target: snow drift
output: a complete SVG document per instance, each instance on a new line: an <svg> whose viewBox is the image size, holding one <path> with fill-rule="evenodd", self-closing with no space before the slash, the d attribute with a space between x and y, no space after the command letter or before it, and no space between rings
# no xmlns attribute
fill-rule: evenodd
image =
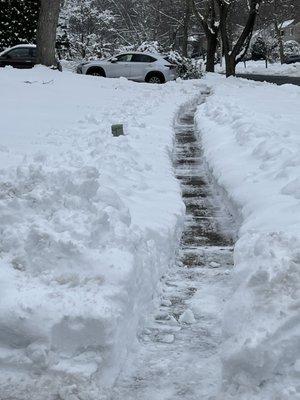
<svg viewBox="0 0 300 400"><path fill-rule="evenodd" d="M0 374L1 398L28 399L76 399L98 399L100 388L113 382L127 353L134 344L137 325L150 304L162 273L173 261L181 231L184 212L179 185L173 174L170 158L173 144L172 122L179 105L192 99L199 91L199 84L175 82L161 86L133 83L123 79L109 80L51 71L38 67L31 70L3 69L0 74L1 93L0 200L0 262L1 266L0 339ZM126 135L116 138L111 135L110 128L113 123L125 124Z"/></svg>
<svg viewBox="0 0 300 400"><path fill-rule="evenodd" d="M204 153L209 166L219 186L225 189L229 199L235 206L241 225L235 251L234 295L226 307L223 326L223 386L220 399L232 399L295 400L300 398L300 302L300 155L299 116L300 88L290 85L279 87L269 84L251 82L239 79L208 75L204 82L211 86L211 95L207 98L207 102L199 107L196 118L199 132L203 141Z"/></svg>

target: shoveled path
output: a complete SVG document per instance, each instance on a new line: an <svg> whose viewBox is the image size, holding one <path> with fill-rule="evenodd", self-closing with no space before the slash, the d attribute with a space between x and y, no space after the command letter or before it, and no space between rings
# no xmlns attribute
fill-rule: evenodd
<svg viewBox="0 0 300 400"><path fill-rule="evenodd" d="M194 108L184 110L176 125L176 157L174 163L177 177L180 181L187 212L185 226L180 250L176 264L162 280L163 296L160 307L148 318L148 322L139 334L140 349L131 362L129 360L108 399L115 400L202 400L214 399L217 391L221 372L219 355L221 336L221 318L224 301L229 296L232 264L232 240L230 236L232 224L231 217L222 206L219 196L215 193L202 159L201 146L194 129Z"/></svg>

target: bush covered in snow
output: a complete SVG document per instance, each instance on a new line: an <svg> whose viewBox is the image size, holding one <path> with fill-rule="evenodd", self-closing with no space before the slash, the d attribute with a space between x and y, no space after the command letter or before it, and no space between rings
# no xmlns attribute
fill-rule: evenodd
<svg viewBox="0 0 300 400"><path fill-rule="evenodd" d="M300 54L300 46L298 42L293 40L289 40L284 43L284 52L285 56L298 55Z"/></svg>
<svg viewBox="0 0 300 400"><path fill-rule="evenodd" d="M260 60L267 60L271 62L277 62L280 58L280 54L278 41L270 35L265 35L262 33L253 37L250 44L246 59L251 59L255 61ZM300 46L298 42L293 40L290 40L283 43L283 50L285 56L296 55L300 54Z"/></svg>
<svg viewBox="0 0 300 400"><path fill-rule="evenodd" d="M179 75L182 79L198 79L202 77L202 64L200 61L196 61L190 58L183 57L181 54L175 51L171 51L167 53L167 59L171 62L177 65L178 65L178 69Z"/></svg>
<svg viewBox="0 0 300 400"><path fill-rule="evenodd" d="M256 61L257 60L265 59L267 54L267 46L265 40L260 36L258 36L252 45L251 49L252 59Z"/></svg>
<svg viewBox="0 0 300 400"><path fill-rule="evenodd" d="M165 54L166 58L169 62L178 65L178 70L179 76L183 79L198 79L202 77L202 63L198 62L190 58L183 57L179 52L172 50L168 49L164 49L156 40L151 42L144 42L139 46L135 49L138 51Z"/></svg>
<svg viewBox="0 0 300 400"><path fill-rule="evenodd" d="M158 41L144 41L141 45L137 46L136 51L146 52L155 53L162 53L164 52L164 48L162 47Z"/></svg>

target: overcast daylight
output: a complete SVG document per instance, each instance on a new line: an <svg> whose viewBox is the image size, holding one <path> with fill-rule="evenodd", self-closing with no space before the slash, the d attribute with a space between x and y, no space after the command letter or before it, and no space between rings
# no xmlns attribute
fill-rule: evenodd
<svg viewBox="0 0 300 400"><path fill-rule="evenodd" d="M300 0L0 0L0 400L300 400Z"/></svg>

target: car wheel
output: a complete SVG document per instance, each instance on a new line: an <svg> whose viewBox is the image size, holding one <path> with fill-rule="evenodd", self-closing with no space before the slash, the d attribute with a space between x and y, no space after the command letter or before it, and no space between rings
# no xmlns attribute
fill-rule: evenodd
<svg viewBox="0 0 300 400"><path fill-rule="evenodd" d="M150 73L146 78L146 82L153 84L161 84L165 82L165 79L162 73Z"/></svg>
<svg viewBox="0 0 300 400"><path fill-rule="evenodd" d="M86 73L86 75L97 76L101 77L105 77L105 75L104 71L100 68L90 68Z"/></svg>

